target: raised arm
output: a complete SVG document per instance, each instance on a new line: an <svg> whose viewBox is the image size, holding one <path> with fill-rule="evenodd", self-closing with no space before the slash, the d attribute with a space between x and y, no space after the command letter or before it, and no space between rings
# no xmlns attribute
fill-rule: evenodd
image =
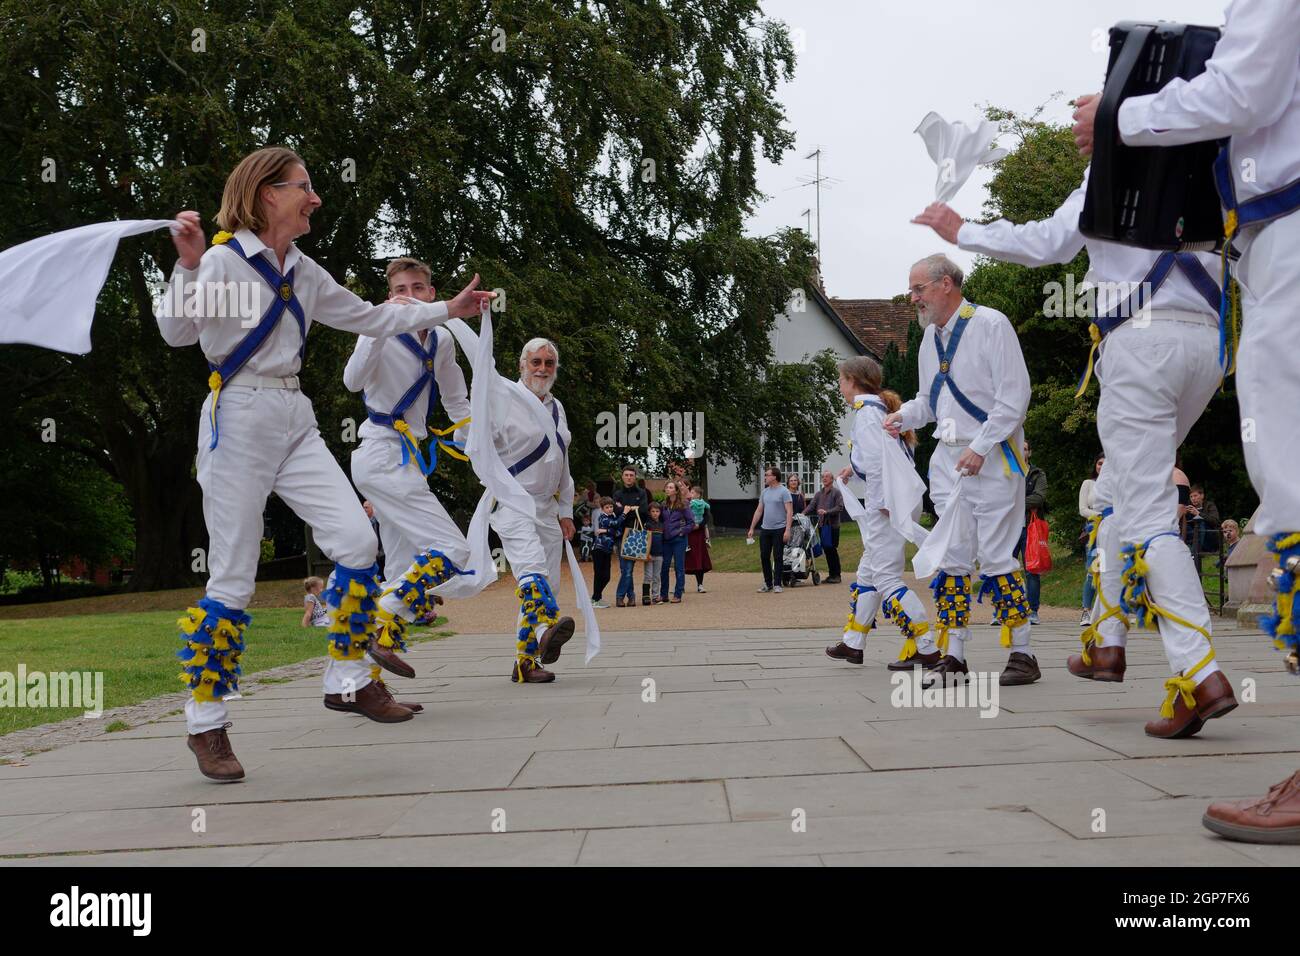
<svg viewBox="0 0 1300 956"><path fill-rule="evenodd" d="M1276 123L1291 102L1300 69L1300 5L1290 0L1233 0L1229 22L1204 72L1191 80L1174 79L1156 94L1127 99L1118 110L1118 127L1123 142L1135 146L1166 146L1221 138L1248 132Z"/></svg>
<svg viewBox="0 0 1300 956"><path fill-rule="evenodd" d="M344 369L343 378L345 387L352 392L362 392L373 379L379 367L385 339L363 335L358 337L358 342Z"/></svg>

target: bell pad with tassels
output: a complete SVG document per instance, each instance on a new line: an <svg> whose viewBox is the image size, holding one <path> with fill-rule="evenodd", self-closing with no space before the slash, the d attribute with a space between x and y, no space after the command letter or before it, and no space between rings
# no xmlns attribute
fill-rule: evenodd
<svg viewBox="0 0 1300 956"><path fill-rule="evenodd" d="M243 634L251 619L244 611L226 608L221 602L204 597L196 608L190 608L178 622L185 645L176 655L184 662L180 679L190 688L194 701L213 702L238 692L238 678L241 672L239 658L245 646Z"/></svg>

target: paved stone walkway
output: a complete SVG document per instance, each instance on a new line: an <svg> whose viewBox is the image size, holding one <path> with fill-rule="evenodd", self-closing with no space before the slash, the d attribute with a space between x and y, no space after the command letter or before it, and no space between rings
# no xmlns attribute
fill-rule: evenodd
<svg viewBox="0 0 1300 956"><path fill-rule="evenodd" d="M0 766L0 864L123 865L535 864L539 865L850 864L1286 865L1300 863L1300 848L1236 845L1209 834L1198 821L1210 798L1255 795L1300 766L1300 686L1258 633L1223 629L1216 639L1220 657L1236 685L1252 677L1256 698L1186 742L1145 738L1141 723L1156 711L1167 671L1154 634L1135 641L1125 684L1092 684L1066 675L1063 660L1077 647L1077 625L1049 622L1034 631L1046 677L1035 686L1001 689L997 716L982 718L977 708L896 707L886 664L898 649L897 635L885 627L872 635L865 667L834 663L821 654L834 629L612 633L590 667L581 665L580 634L557 666L557 683L516 687L508 682L512 637L469 634L413 648L419 679L392 682L400 697L424 702L425 713L401 725L381 725L322 709L318 677L264 687L235 705L234 746L250 775L242 784L214 785L197 775L178 716L33 756L22 766ZM979 627L970 651L972 667L993 671L1005 660L993 628Z"/></svg>

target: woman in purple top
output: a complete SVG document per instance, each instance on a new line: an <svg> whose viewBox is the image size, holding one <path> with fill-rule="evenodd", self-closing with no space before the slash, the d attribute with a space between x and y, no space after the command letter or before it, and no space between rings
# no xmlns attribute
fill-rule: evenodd
<svg viewBox="0 0 1300 956"><path fill-rule="evenodd" d="M663 563L660 574L660 592L665 596L668 592L668 578L670 565L675 565L676 570L674 591L669 603L680 603L685 586L685 559L688 535L694 527L693 513L679 483L670 480L665 486L665 499L662 511L663 533Z"/></svg>

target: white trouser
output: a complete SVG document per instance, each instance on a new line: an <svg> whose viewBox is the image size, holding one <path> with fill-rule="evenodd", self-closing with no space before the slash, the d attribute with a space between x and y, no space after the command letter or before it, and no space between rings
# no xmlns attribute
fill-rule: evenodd
<svg viewBox="0 0 1300 956"><path fill-rule="evenodd" d="M233 609L245 609L253 594L263 532L263 514L268 496L274 492L311 527L316 544L334 563L363 570L376 563L377 543L368 519L352 487L320 436L310 401L299 390L226 385L221 391L218 407L218 446L211 451L210 394L203 405L198 436L197 476L203 492L203 511L209 535L207 596ZM198 703L192 700L185 706L191 734L222 727L228 717L224 702ZM330 660L326 680L326 692L342 692L345 679L357 690L370 681L365 662L341 662ZM339 689L329 690L329 675L337 667Z"/></svg>
<svg viewBox="0 0 1300 956"><path fill-rule="evenodd" d="M500 504L491 513L490 524L500 538L506 558L517 581L530 574L543 574L558 600L559 577L563 554L563 534L559 525L559 507L554 498L535 499L537 510L535 519Z"/></svg>
<svg viewBox="0 0 1300 956"><path fill-rule="evenodd" d="M1300 531L1300 443L1297 439L1297 417L1300 413L1300 378L1295 361L1300 349L1300 324L1296 320L1300 302L1300 211L1268 224L1248 239L1236 272L1242 294L1243 328L1237 363L1236 384L1241 415L1244 455L1250 477L1261 501L1252 530L1263 536Z"/></svg>
<svg viewBox="0 0 1300 956"><path fill-rule="evenodd" d="M402 465L401 441L395 437L391 439L366 438L351 455L352 477L357 488L371 503L378 519L385 552L384 580L387 585L406 572L418 553L432 547L442 552L459 567L465 568L470 558L470 548L465 536L430 488L427 480L413 459Z"/></svg>
<svg viewBox="0 0 1300 956"><path fill-rule="evenodd" d="M1150 569L1146 582L1153 603L1209 631L1211 616L1187 545L1176 535L1177 527L1177 491L1172 478L1176 451L1219 387L1218 333L1210 318L1181 312L1182 319L1157 309L1147 323L1127 322L1107 335L1096 370L1102 388L1096 416L1115 513L1104 524L1114 523L1113 553L1106 553L1103 586L1111 574L1114 588L1123 563L1118 551L1124 544L1152 541L1145 556ZM1207 639L1195 629L1160 617L1157 623L1172 670L1177 674L1197 664L1210 650ZM1219 668L1212 663L1194 675L1198 683ZM1119 594L1107 591L1108 602Z"/></svg>
<svg viewBox="0 0 1300 956"><path fill-rule="evenodd" d="M1092 620L1097 621L1098 645L1103 647L1126 646L1128 629L1122 611L1100 620L1108 607L1119 608L1122 586L1121 581L1122 559L1120 555L1121 540L1113 514L1103 519L1097 535L1096 548L1100 562L1100 585L1094 603Z"/></svg>
<svg viewBox="0 0 1300 956"><path fill-rule="evenodd" d="M900 589L906 590L900 598L904 611L912 621L925 621L927 616L922 602L905 584L902 576L905 565L905 539L890 523L888 516L878 509L872 509L858 522L864 544L864 550L857 569L856 581L859 585L872 586L877 590L859 594L855 607L855 622L868 627L884 601ZM846 628L843 642L854 649L863 649L866 633ZM928 632L917 640L921 653L930 653L933 649L931 636Z"/></svg>
<svg viewBox="0 0 1300 956"><path fill-rule="evenodd" d="M977 560L981 575L993 576L1012 573L1021 567L1014 554L1024 523L1025 477L1010 469L1001 445L995 445L988 453L978 474L964 476L956 505L962 513L963 520L944 559L942 570L953 576L973 575ZM944 515L958 478L956 464L968 446L941 443L936 447L929 464L929 483L931 498L940 517ZM953 628L949 634L949 654L964 661L964 645L969 628ZM1025 623L1012 632L1013 650L1029 653L1030 624ZM973 577L970 605L973 614L981 582ZM1018 430L1008 441L1014 443L1022 441Z"/></svg>

